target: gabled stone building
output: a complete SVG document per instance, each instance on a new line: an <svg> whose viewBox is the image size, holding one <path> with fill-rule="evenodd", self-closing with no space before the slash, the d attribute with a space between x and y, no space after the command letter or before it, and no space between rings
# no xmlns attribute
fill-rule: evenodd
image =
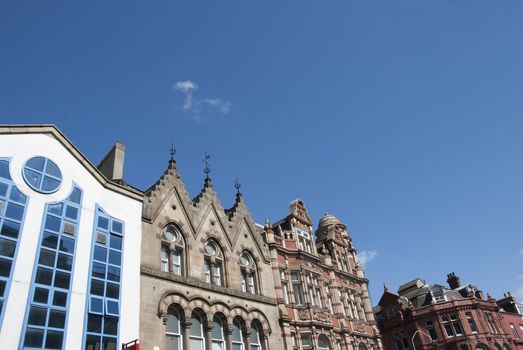
<svg viewBox="0 0 523 350"><path fill-rule="evenodd" d="M175 161L171 159L164 174L155 185L145 192L143 212L141 270L141 315L140 344L142 349L284 349L283 340L278 322L279 316L274 292L275 288L271 267L269 248L263 239L262 229L253 221L239 190L232 208L224 210L214 190L211 179L207 176L202 190L194 199L190 198L181 180Z"/></svg>

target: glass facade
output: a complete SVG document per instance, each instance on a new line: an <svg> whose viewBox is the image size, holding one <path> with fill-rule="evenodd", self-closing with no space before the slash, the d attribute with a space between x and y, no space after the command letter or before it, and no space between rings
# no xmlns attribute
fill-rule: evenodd
<svg viewBox="0 0 523 350"><path fill-rule="evenodd" d="M98 207L96 211L91 256L91 269L89 281L89 288L86 311L85 334L85 350L112 349L118 349L118 334L120 311L121 279L122 253L124 229L123 223L111 217Z"/></svg>
<svg viewBox="0 0 523 350"><path fill-rule="evenodd" d="M11 179L9 171L9 160L0 159L0 321L3 321L4 309L4 305L6 301L13 272L17 254L19 238L23 222L25 216L26 206L28 201L26 196L22 194L14 184Z"/></svg>
<svg viewBox="0 0 523 350"><path fill-rule="evenodd" d="M77 237L81 206L82 192L79 187L74 186L70 196L62 202L53 204L47 204L45 209L43 226L41 230L36 260L32 278L28 304L24 321L24 328L21 341L23 348L40 349L62 349L69 302Z"/></svg>

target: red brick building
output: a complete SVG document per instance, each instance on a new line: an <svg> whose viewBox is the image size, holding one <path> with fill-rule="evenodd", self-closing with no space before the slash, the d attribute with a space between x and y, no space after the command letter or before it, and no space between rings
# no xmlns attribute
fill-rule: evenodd
<svg viewBox="0 0 523 350"><path fill-rule="evenodd" d="M456 349L454 350L497 350L520 349L518 342L514 342L514 332L507 327L507 315L511 317L511 313L502 312L495 299L489 296L484 298L483 293L474 285L460 285L459 277L452 273L447 276L448 287L436 284L431 286L419 278L403 285L399 289L397 294L390 292L386 288L377 306L374 310L378 326L381 332L384 350ZM516 328L517 322L512 320ZM520 338L523 333L519 332Z"/></svg>
<svg viewBox="0 0 523 350"><path fill-rule="evenodd" d="M368 292L368 282L361 267L358 262L355 249L346 227L335 216L325 215L319 222L315 241L313 233L313 223L302 201L297 199L290 204L290 212L285 218L271 225L267 223L265 227L266 238L270 251L282 332L285 339L284 343L287 350L296 349L381 350L381 344L375 323Z"/></svg>
<svg viewBox="0 0 523 350"><path fill-rule="evenodd" d="M497 304L501 309L501 314L505 329L507 330L512 337L512 343L514 348L519 350L523 350L523 304L517 302L514 296L513 297L509 291L503 298L497 300Z"/></svg>

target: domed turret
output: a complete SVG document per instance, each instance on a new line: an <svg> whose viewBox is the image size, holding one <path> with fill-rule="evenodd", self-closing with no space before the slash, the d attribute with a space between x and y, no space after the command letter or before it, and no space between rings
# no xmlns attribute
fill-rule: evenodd
<svg viewBox="0 0 523 350"><path fill-rule="evenodd" d="M325 213L323 217L320 220L318 225L318 229L320 229L328 227L334 225L341 224L340 220L336 217L332 215Z"/></svg>

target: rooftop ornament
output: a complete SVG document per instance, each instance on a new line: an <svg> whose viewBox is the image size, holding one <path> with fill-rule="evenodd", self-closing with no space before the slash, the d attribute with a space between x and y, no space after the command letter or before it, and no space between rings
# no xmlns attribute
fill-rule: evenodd
<svg viewBox="0 0 523 350"><path fill-rule="evenodd" d="M211 171L209 162L210 156L208 153L204 152L204 159L202 159L205 165L204 172L206 175L206 179L209 179L209 175L210 171Z"/></svg>
<svg viewBox="0 0 523 350"><path fill-rule="evenodd" d="M176 153L176 150L172 142L171 143L171 147L170 145L169 153L171 157L170 160L173 161L174 161L174 157Z"/></svg>

